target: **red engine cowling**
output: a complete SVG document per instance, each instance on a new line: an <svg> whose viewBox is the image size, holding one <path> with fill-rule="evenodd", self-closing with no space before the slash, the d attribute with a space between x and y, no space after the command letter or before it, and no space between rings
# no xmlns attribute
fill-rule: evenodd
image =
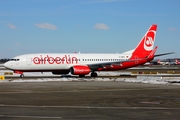
<svg viewBox="0 0 180 120"><path fill-rule="evenodd" d="M71 67L70 72L72 73L70 74L77 75L86 75L90 73L91 71L89 67L87 66L82 66L78 65L80 66L75 66Z"/></svg>

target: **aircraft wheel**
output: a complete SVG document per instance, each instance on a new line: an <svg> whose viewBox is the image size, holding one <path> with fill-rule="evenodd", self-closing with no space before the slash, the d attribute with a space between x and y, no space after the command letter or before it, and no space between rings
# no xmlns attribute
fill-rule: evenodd
<svg viewBox="0 0 180 120"><path fill-rule="evenodd" d="M86 76L84 75L79 75L80 78L81 76L81 78Z"/></svg>
<svg viewBox="0 0 180 120"><path fill-rule="evenodd" d="M24 76L24 74L21 74L20 77L23 78Z"/></svg>
<svg viewBox="0 0 180 120"><path fill-rule="evenodd" d="M92 72L91 75L91 77L97 77L97 73L96 72Z"/></svg>

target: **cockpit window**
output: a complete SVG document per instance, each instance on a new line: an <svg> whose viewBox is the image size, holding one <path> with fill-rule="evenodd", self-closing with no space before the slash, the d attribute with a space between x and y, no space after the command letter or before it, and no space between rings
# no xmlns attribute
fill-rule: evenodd
<svg viewBox="0 0 180 120"><path fill-rule="evenodd" d="M19 61L19 59L10 59L10 61Z"/></svg>

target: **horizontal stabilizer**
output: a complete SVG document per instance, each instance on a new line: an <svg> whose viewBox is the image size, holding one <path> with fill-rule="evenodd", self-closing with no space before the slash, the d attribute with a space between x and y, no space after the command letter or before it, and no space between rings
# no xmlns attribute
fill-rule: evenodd
<svg viewBox="0 0 180 120"><path fill-rule="evenodd" d="M154 55L154 57L164 56L165 55L174 54L176 52L171 52L167 53L159 54Z"/></svg>

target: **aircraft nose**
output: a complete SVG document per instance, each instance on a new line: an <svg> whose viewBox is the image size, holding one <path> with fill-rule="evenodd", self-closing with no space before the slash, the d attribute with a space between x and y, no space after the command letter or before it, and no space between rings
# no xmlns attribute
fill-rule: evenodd
<svg viewBox="0 0 180 120"><path fill-rule="evenodd" d="M10 62L6 62L5 64L4 62L4 67L8 69L10 69L11 65Z"/></svg>

